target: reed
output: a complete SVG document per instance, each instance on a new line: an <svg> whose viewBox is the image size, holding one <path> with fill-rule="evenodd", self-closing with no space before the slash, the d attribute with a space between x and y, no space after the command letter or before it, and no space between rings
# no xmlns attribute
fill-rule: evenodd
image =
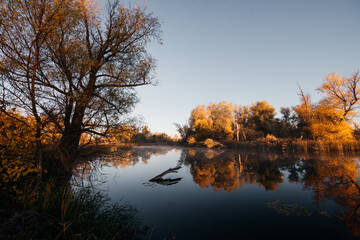
<svg viewBox="0 0 360 240"><path fill-rule="evenodd" d="M351 141L335 141L315 140L293 139L275 139L269 140L264 138L260 140L255 141L227 142L225 145L230 148L234 148L244 150L250 150L271 151L289 153L310 153L331 154L338 153L342 154L349 153L355 153L360 151L360 142L355 140Z"/></svg>
<svg viewBox="0 0 360 240"><path fill-rule="evenodd" d="M31 193L25 198L26 202L22 202L24 208L3 224L0 234L0 239L21 239L25 236L29 239L124 239L141 239L141 236L147 232L147 228L141 224L141 220L138 216L138 212L135 208L128 204L113 203L105 192L88 187L72 187L69 183L61 187L53 188L54 184L47 183L35 191Z"/></svg>

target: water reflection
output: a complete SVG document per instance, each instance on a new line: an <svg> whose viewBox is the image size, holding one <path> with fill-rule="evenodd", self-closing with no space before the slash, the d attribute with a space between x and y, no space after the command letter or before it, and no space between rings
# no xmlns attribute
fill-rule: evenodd
<svg viewBox="0 0 360 240"><path fill-rule="evenodd" d="M182 178L164 178L164 176L170 173L178 173L178 170L182 168L180 167L176 167L174 168L170 168L162 173L149 180L151 182L153 182L162 185L168 186L176 184L180 182Z"/></svg>
<svg viewBox="0 0 360 240"><path fill-rule="evenodd" d="M360 219L359 215L360 201L360 187L358 159L354 157L308 156L285 156L273 154L254 154L231 151L225 151L206 149L176 149L181 152L180 157L177 162L177 167L188 168L193 182L203 189L211 189L218 191L234 192L239 191L246 186L251 185L258 186L268 192L277 191L282 184L286 182L292 184L301 184L304 189L312 192L317 210L313 213L305 208L294 204L286 204L280 201L267 204L271 209L294 216L307 216L319 214L324 216L340 218L351 231L354 236L360 236ZM109 164L116 168L125 168L139 163L148 164L151 157L169 154L170 148L137 148L131 151L107 155L100 158L99 162L103 164ZM319 206L327 200L331 200L342 206L344 211L333 216L321 211ZM178 175L167 179L162 178L164 185L172 185L180 182L182 176ZM165 169L158 169L154 175L161 173ZM83 170L87 168L82 166Z"/></svg>
<svg viewBox="0 0 360 240"><path fill-rule="evenodd" d="M149 159L155 156L166 155L170 151L174 149L166 147L147 148L149 147L138 147L133 150L119 150L115 147L107 154L103 154L99 156L96 156L96 160L92 159L89 161L84 161L77 165L73 172L73 181L80 182L85 179L91 182L98 181L100 180L96 179L99 177L102 167L110 165L116 169L120 168L123 169L132 166L134 166L140 162L148 164Z"/></svg>
<svg viewBox="0 0 360 240"><path fill-rule="evenodd" d="M292 158L276 155L266 155L244 154L229 151L215 153L214 150L202 150L198 151L190 150L184 150L182 157L185 165L189 165L191 173L193 177L193 181L203 188L211 187L215 190L223 190L231 192L248 184L256 184L262 187L267 191L275 191L283 183L284 171L289 173L288 178L289 182L296 183L301 183L304 187L313 191L317 205L329 198L341 205L346 209L340 216L355 236L360 236L360 230L359 226L360 222L359 212L360 204L360 190L358 160L353 157L339 157L323 156L314 158L312 157L302 157Z"/></svg>
<svg viewBox="0 0 360 240"><path fill-rule="evenodd" d="M359 215L360 199L359 173L358 162L353 158L347 158L343 157L339 158L335 158L327 157L329 158L313 159L309 159L304 162L302 170L304 174L300 180L305 188L309 188L313 190L315 194L315 199L318 204L325 201L326 198L330 198L344 207L345 211L340 216L341 218L351 230L354 236L360 236L360 231L359 227L360 219Z"/></svg>
<svg viewBox="0 0 360 240"><path fill-rule="evenodd" d="M131 166L135 166L137 163L142 162L145 164L148 164L149 159L155 156L164 155L165 155L170 151L173 149L166 147L149 148L147 147L138 147L135 151L129 150L112 151L111 154L109 154L101 156L100 161L103 162L112 164L115 168L125 168Z"/></svg>
<svg viewBox="0 0 360 240"><path fill-rule="evenodd" d="M266 191L275 191L283 181L283 177L280 170L283 162L273 158L262 158L264 156L243 154L229 151L201 150L196 151L191 149L192 150L184 150L181 161L186 165L190 166L190 171L193 177L194 182L203 188L212 187L215 191L222 190L231 192L235 189L238 189L248 184L256 184L266 189Z"/></svg>

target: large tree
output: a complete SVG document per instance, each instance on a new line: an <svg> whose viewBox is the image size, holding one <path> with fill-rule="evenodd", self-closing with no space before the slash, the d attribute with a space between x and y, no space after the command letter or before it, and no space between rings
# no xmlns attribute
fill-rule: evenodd
<svg viewBox="0 0 360 240"><path fill-rule="evenodd" d="M203 105L199 105L193 110L189 119L189 125L191 129L194 133L194 137L195 137L197 141L202 141L211 138L217 140L231 140L233 136L233 132L232 125L234 121L233 112L233 105L225 101L218 103L211 103L206 107ZM182 130L180 127L180 134Z"/></svg>
<svg viewBox="0 0 360 240"><path fill-rule="evenodd" d="M293 108L296 114L296 122L302 136L308 138L324 140L353 140L353 130L347 121L344 120L343 111L331 105L325 104L323 100L316 104L313 104L311 101L310 95L304 93L300 87L301 104L300 104Z"/></svg>
<svg viewBox="0 0 360 240"><path fill-rule="evenodd" d="M337 73L333 73L326 76L321 87L318 90L324 94L323 103L324 104L334 107L341 111L344 118L346 119L350 119L356 115L355 110L359 107L360 93L360 79L359 72L355 72L349 77L342 77Z"/></svg>
<svg viewBox="0 0 360 240"><path fill-rule="evenodd" d="M266 134L270 133L271 122L272 123L273 122L275 114L275 108L272 106L266 101L258 101L255 103L253 103L249 109L249 124L253 129L258 130Z"/></svg>
<svg viewBox="0 0 360 240"><path fill-rule="evenodd" d="M128 112L137 100L134 87L151 84L153 80L152 71L156 63L145 49L151 39L160 40L160 25L157 18L137 7L127 8L121 5L119 1L108 3L107 12L100 11L95 1L75 0L7 0L0 7L0 67L1 89L3 93L3 103L2 110L6 111L5 106L10 104L35 117L37 124L37 138L40 139L45 125L50 122L55 125L60 137L58 145L60 150L62 163L70 170L77 155L79 141L82 133L105 134L107 129L116 123L120 115Z"/></svg>

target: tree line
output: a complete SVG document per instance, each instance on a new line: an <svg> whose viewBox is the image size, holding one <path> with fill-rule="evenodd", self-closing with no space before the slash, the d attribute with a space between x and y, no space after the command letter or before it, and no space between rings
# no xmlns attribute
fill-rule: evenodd
<svg viewBox="0 0 360 240"><path fill-rule="evenodd" d="M271 139L281 138L323 140L334 140L341 141L354 140L358 138L358 128L354 119L358 114L357 110L359 106L360 88L359 83L360 77L357 71L349 77L340 76L337 72L327 75L322 84L317 90L323 95L319 102L313 102L310 95L303 92L299 86L300 103L292 107L281 107L280 112L280 117L276 117L275 108L266 101L258 101L249 105L238 105L224 101L219 103L211 103L207 106L203 105L199 105L191 111L188 123L182 125L175 123L182 140L191 144L197 142L203 142L209 139L222 142L237 141L252 141L266 137Z"/></svg>

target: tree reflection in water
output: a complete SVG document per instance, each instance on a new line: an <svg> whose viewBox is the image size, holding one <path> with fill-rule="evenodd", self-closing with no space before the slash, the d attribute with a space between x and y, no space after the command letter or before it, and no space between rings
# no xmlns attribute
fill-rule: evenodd
<svg viewBox="0 0 360 240"><path fill-rule="evenodd" d="M265 154L243 153L232 151L205 149L181 149L181 156L178 162L178 166L184 165L188 166L194 182L202 188L212 188L216 191L224 190L230 192L240 189L246 185L257 185L267 191L276 191L280 185L284 182L284 173L287 172L287 181L290 183L297 183L314 192L314 200L318 205L330 199L343 206L344 210L339 216L356 237L360 235L360 219L359 215L360 201L360 187L358 159L354 157L338 156L339 157L323 156L287 156L272 154ZM154 156L165 155L174 148L148 148L144 147L128 151L117 152L100 157L98 162L104 164L110 164L117 168L123 168L134 165L140 162L147 164L150 158ZM85 169L89 172L89 167L80 164L79 169Z"/></svg>
<svg viewBox="0 0 360 240"><path fill-rule="evenodd" d="M157 156L166 155L170 151L174 150L174 148L166 147L137 147L130 150L118 149L115 146L114 149L110 149L109 153L97 155L89 161L84 161L77 165L73 172L72 181L80 182L86 178L89 182L102 181L98 179L92 179L95 177L99 178L101 175L101 168L110 165L117 169L120 168L125 168L130 166L134 166L140 162L147 164L150 158Z"/></svg>
<svg viewBox="0 0 360 240"><path fill-rule="evenodd" d="M283 171L289 172L288 181L291 183L301 183L305 188L313 191L316 203L319 204L327 199L331 199L344 207L345 211L339 216L345 223L355 236L360 236L360 230L359 226L360 222L359 212L360 204L360 193L359 170L358 159L353 157L310 156L292 157L268 154L248 154L229 151L216 153L214 150L184 150L182 156L184 164L190 166L190 171L193 177L193 181L203 188L212 187L215 191L222 190L231 192L248 184L256 184L268 191L276 191L279 186L283 183Z"/></svg>
<svg viewBox="0 0 360 240"><path fill-rule="evenodd" d="M214 150L185 150L182 157L184 164L190 166L190 171L193 177L194 182L203 188L211 187L215 190L223 190L231 192L235 189L238 189L248 184L256 184L265 188L266 191L275 191L283 181L283 177L281 172L282 162L280 161L274 161L274 157L264 158L260 155L251 155L228 151L221 152L217 152Z"/></svg>

